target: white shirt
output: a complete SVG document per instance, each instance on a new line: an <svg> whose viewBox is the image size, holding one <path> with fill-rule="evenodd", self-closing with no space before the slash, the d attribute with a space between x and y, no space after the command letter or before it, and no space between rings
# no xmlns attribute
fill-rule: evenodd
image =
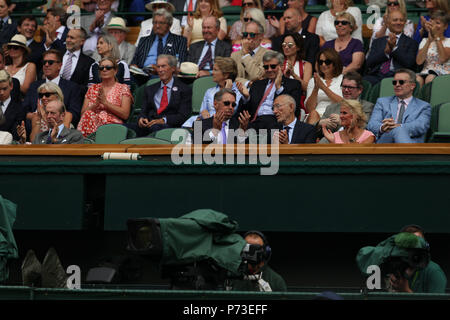
<svg viewBox="0 0 450 320"><path fill-rule="evenodd" d="M212 141L217 144L223 144L224 139L225 137L223 136L222 129L218 131L218 135L214 135L213 131L216 129L211 129L209 132L209 136ZM229 121L231 120L228 120L223 123L225 123L225 127L224 128L226 137L228 138L229 128Z"/></svg>
<svg viewBox="0 0 450 320"><path fill-rule="evenodd" d="M57 77L51 80L50 81L47 77L46 79L46 83L52 82L53 83L57 84L59 87L60 78L61 78L59 74Z"/></svg>
<svg viewBox="0 0 450 320"><path fill-rule="evenodd" d="M323 90L319 89L317 96L317 103L316 110L321 118L326 109L329 104L333 103ZM342 82L343 74L333 78L331 84L328 88L335 94L342 97L342 90L340 86ZM311 79L308 83L307 89L307 93L305 101L305 105L312 93L315 85L314 79ZM321 77L320 78L325 84L325 80Z"/></svg>
<svg viewBox="0 0 450 320"><path fill-rule="evenodd" d="M284 129L284 127L288 127L290 128L288 132L288 140L290 145L292 139L293 133L297 120L298 119L294 118L294 121L293 121L289 124L287 126L283 126Z"/></svg>
<svg viewBox="0 0 450 320"><path fill-rule="evenodd" d="M323 37L325 41L333 40L337 38L336 27L335 29L334 22L336 17L332 15L330 9L321 13L318 19L316 27L316 34ZM363 42L362 33L362 17L361 10L357 7L348 7L346 11L351 14L355 18L357 29L352 33L352 37L357 39Z"/></svg>
<svg viewBox="0 0 450 320"><path fill-rule="evenodd" d="M72 76L78 62L79 56L80 58L81 49L72 53L72 62L70 74ZM60 75L62 75L63 71L69 57L70 51L67 50L63 57L63 61L62 66L60 71Z"/></svg>
<svg viewBox="0 0 450 320"><path fill-rule="evenodd" d="M11 97L8 97L8 100L7 98L4 102L3 100L2 107L2 111L4 115L11 101Z"/></svg>

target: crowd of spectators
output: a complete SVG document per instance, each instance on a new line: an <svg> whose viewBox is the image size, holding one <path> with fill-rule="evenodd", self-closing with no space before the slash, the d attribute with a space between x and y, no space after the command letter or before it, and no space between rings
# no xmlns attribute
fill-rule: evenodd
<svg viewBox="0 0 450 320"><path fill-rule="evenodd" d="M86 138L102 125L112 123L123 124L136 131L138 137L166 128L183 127L193 131L195 122L213 118L212 124L222 123L224 127L217 130L213 124L214 136L227 135L231 119L236 127L255 130L292 128L293 132L277 133L281 143L346 143L423 142L430 124L431 108L428 103L417 98L414 92L440 76L450 74L450 51L448 2L444 0L426 0L427 15L420 17L416 28L409 19L405 0L388 0L384 14L375 21L370 39L364 48L362 13L350 0L332 0L328 9L316 17L308 13L308 0L271 1L247 0L229 2L213 0L174 0L132 1L125 9L153 12L151 18L117 17L119 1L107 0L85 1L50 1L39 9L46 14L41 24L34 16L23 16L17 21L10 17L16 6L7 0L0 0L0 24L1 66L11 77L12 90L2 103L0 116L6 118L13 113L15 126L1 129L10 133L17 142L32 143L37 134L49 128L45 109L53 96L65 104L63 124L68 128L79 129ZM360 96L366 82L374 86L386 78L393 78L394 97L379 98L369 111ZM294 100L293 119L314 128L315 138L299 142L292 141L295 124L281 121L282 104L290 105ZM209 75L217 86L206 91L198 114L192 113L192 82ZM151 79L157 80L146 88L141 113L135 123L130 121L134 103L133 91ZM231 5L241 5L240 18L229 26L221 8ZM71 4L78 4L82 10L79 27L69 22L66 10ZM233 92L233 101L224 101L233 106L224 114L217 110L226 89ZM139 35L133 44L126 40L130 30L128 22L139 23ZM48 87L42 92L41 84L53 82L57 88ZM281 9L278 15L264 14L268 10ZM181 11L188 13L178 19L172 13ZM283 103L275 108L275 100L281 96ZM224 136L210 141L225 141ZM25 141L18 133L26 133ZM20 110L8 112L13 107ZM331 105L334 111L327 113Z"/></svg>

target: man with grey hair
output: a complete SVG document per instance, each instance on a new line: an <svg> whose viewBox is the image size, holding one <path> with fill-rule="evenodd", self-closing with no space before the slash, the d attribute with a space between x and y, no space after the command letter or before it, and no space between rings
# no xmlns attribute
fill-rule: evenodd
<svg viewBox="0 0 450 320"><path fill-rule="evenodd" d="M238 114L244 110L248 111L251 117L249 127L256 129L271 129L276 127L277 122L272 109L273 103L276 97L282 94L287 94L293 97L296 102L296 107L294 112L297 118L300 114L300 102L302 89L299 81L291 79L285 77L281 69L284 58L282 54L268 49L262 57L263 64L262 66L265 71L265 79L254 81L249 91L242 83L237 83L237 87L243 96L238 109Z"/></svg>
<svg viewBox="0 0 450 320"><path fill-rule="evenodd" d="M215 57L219 56L222 57L229 57L231 54L231 45L227 42L218 39L217 37L220 30L220 23L219 19L213 16L209 16L203 19L202 24L202 32L204 40L195 43L190 46L187 61L192 62L197 64L199 68L199 72L197 77L212 75L213 66Z"/></svg>
<svg viewBox="0 0 450 320"><path fill-rule="evenodd" d="M177 59L171 55L163 54L158 56L156 67L157 74L161 81L155 84L145 87L143 105L137 124L130 124L129 126L136 131L138 136L146 136L151 133L166 128L175 128L180 127L188 118L192 112L192 89L177 78L173 77L177 68Z"/></svg>
<svg viewBox="0 0 450 320"><path fill-rule="evenodd" d="M45 110L46 120L49 130L37 134L32 144L82 144L84 139L82 133L74 128L70 129L64 126L65 108L64 103L59 100L53 100L47 103ZM20 128L21 136L21 142L24 143L26 135L24 131L23 123L18 129Z"/></svg>
<svg viewBox="0 0 450 320"><path fill-rule="evenodd" d="M173 19L171 13L164 9L159 9L154 13L153 22L153 28L152 33L148 36L141 38L130 66L136 66L140 68L151 66L156 73L155 66L157 58L160 54L168 54L175 57L180 64L185 61L187 54L187 42L186 38L171 33L170 29Z"/></svg>
<svg viewBox="0 0 450 320"><path fill-rule="evenodd" d="M264 28L258 21L252 21L243 25L242 40L242 50L231 53L231 58L236 62L238 70L237 81L244 83L248 81L254 81L260 79L264 76L264 70L262 60L262 58L267 51L268 50L260 45L264 35Z"/></svg>
<svg viewBox="0 0 450 320"><path fill-rule="evenodd" d="M377 143L421 143L425 142L425 136L430 125L431 112L431 108L430 104L414 97L413 93L416 85L414 72L408 69L399 69L395 71L393 83L395 95L390 97L382 97L377 100L367 127L367 129L373 132L377 139Z"/></svg>
<svg viewBox="0 0 450 320"><path fill-rule="evenodd" d="M11 98L11 92L13 88L12 77L4 70L0 70L0 131L8 132L13 135L14 140L18 140L18 136L16 130L16 126L20 124L24 120L25 116L21 103Z"/></svg>

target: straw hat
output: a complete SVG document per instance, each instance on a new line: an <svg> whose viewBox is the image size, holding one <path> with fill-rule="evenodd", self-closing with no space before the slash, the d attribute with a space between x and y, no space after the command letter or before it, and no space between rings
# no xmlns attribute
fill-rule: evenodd
<svg viewBox="0 0 450 320"><path fill-rule="evenodd" d="M106 30L115 29L121 30L127 32L129 32L129 28L126 27L126 23L125 20L119 17L113 17L110 21L110 22L105 28Z"/></svg>
<svg viewBox="0 0 450 320"><path fill-rule="evenodd" d="M26 37L20 34L17 34L13 36L7 45L8 46L18 46L24 48L29 54L31 51L29 47L28 49Z"/></svg>
<svg viewBox="0 0 450 320"><path fill-rule="evenodd" d="M190 62L182 62L180 66L180 71L178 76L181 77L196 77L197 74L199 70L198 65L194 63Z"/></svg>
<svg viewBox="0 0 450 320"><path fill-rule="evenodd" d="M155 0L151 2L146 4L145 7L147 10L152 11L153 11L153 5L158 4L165 4L168 10L173 13L175 10L175 6L171 3L167 1L163 0Z"/></svg>

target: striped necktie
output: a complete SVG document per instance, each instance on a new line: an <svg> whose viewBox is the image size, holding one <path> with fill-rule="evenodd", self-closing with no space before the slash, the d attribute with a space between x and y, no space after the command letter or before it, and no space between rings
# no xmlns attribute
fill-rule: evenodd
<svg viewBox="0 0 450 320"><path fill-rule="evenodd" d="M74 55L72 52L69 52L68 55L68 59L67 57L66 63L63 69L62 78L66 80L70 80L71 75L72 63L72 59Z"/></svg>
<svg viewBox="0 0 450 320"><path fill-rule="evenodd" d="M406 104L404 100L401 100L400 103L401 104L397 119L397 123L400 124L402 124L402 121L405 110Z"/></svg>

